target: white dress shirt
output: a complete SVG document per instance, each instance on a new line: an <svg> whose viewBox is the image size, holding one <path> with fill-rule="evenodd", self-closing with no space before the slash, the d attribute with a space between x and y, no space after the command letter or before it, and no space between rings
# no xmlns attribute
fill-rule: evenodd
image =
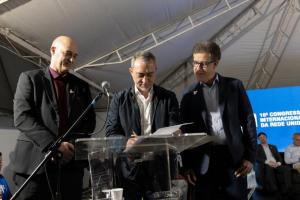
<svg viewBox="0 0 300 200"><path fill-rule="evenodd" d="M137 88L135 85L135 93L139 109L141 120L140 118L141 124L141 135L147 135L151 134L151 121L152 103L153 91L153 87L150 89L149 94L147 98L144 97Z"/></svg>
<svg viewBox="0 0 300 200"><path fill-rule="evenodd" d="M271 162L274 162L278 164L276 165L281 165L281 162L277 162L272 153L270 149L268 144L262 144L262 146L266 156L266 160L265 163L267 164Z"/></svg>
<svg viewBox="0 0 300 200"><path fill-rule="evenodd" d="M300 163L300 146L295 146L294 144L290 144L285 150L284 155L285 162L288 164L295 164Z"/></svg>
<svg viewBox="0 0 300 200"><path fill-rule="evenodd" d="M216 136L219 140L218 144L219 143L220 143L224 144L226 139L225 131L224 131L222 118L219 103L219 91L218 84L219 80L217 75L212 85L210 86L209 86L204 83L200 83L203 84L203 93L208 112L208 120L210 124L211 129L211 134Z"/></svg>

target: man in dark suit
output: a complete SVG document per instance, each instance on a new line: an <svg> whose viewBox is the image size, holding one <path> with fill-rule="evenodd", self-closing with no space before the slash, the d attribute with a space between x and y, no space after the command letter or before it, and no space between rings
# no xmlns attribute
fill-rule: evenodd
<svg viewBox="0 0 300 200"><path fill-rule="evenodd" d="M261 131L258 135L258 139L260 143L257 148L257 153L256 157L255 170L258 184L260 185L265 192L276 194L281 194L282 198L287 195L288 190L291 185L291 173L289 167L282 165L282 158L278 151L276 145L268 144L267 139L267 134Z"/></svg>
<svg viewBox="0 0 300 200"><path fill-rule="evenodd" d="M61 135L65 133L87 107L91 101L91 97L88 84L67 72L72 66L77 56L77 47L73 39L67 36L59 36L53 42L50 49L51 57L51 62L49 68L24 72L20 75L14 99L14 123L16 128L20 130L20 134L18 138L12 162L13 168L15 175L14 180L17 188L21 185L44 157L50 145ZM42 200L51 199L56 191L57 184L60 183L61 199L81 199L83 171L83 165L74 160L74 140L79 137L87 137L87 133L94 131L95 121L95 114L93 110L89 110L87 114L74 128L68 138L59 145L58 150L61 154L61 158L53 158L53 160L47 162L31 180L21 193L17 199L33 199Z"/></svg>
<svg viewBox="0 0 300 200"><path fill-rule="evenodd" d="M246 176L252 169L255 158L256 150L256 131L255 122L251 106L245 90L241 81L233 78L224 77L215 72L221 58L221 52L219 46L213 42L203 42L195 45L193 51L193 69L197 82L191 86L183 96L180 109L183 122L194 122L194 124L182 128L184 132L204 132L217 138L214 142L183 153L185 176L190 184L190 189L194 191L194 199L208 199L206 200L219 199L241 200L247 198L247 187Z"/></svg>
<svg viewBox="0 0 300 200"><path fill-rule="evenodd" d="M129 71L133 80L134 84L132 87L124 90L115 94L112 100L108 115L108 118L106 130L106 136L123 136L128 138L127 145L132 145L136 140L135 136L148 135L163 127L174 125L178 123L178 103L174 93L154 84L157 71L156 60L153 54L149 52L137 52L133 57ZM124 194L125 200L139 200L143 197L145 199L147 198L145 194L153 189L151 183L150 176L146 175L145 163L135 164L126 159L119 164L123 166L121 175L119 173L121 185L124 189ZM155 169L154 169L150 172L152 176ZM146 168L150 165L146 164Z"/></svg>

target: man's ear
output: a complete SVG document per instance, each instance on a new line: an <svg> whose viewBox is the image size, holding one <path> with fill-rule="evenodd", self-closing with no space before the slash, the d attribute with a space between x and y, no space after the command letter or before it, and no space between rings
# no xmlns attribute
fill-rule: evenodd
<svg viewBox="0 0 300 200"><path fill-rule="evenodd" d="M218 66L219 62L219 60L216 61L212 64L214 64L214 68L216 68Z"/></svg>
<svg viewBox="0 0 300 200"><path fill-rule="evenodd" d="M52 46L50 49L50 52L52 56L55 52L56 47Z"/></svg>
<svg viewBox="0 0 300 200"><path fill-rule="evenodd" d="M128 70L131 75L133 71L132 67L129 67Z"/></svg>

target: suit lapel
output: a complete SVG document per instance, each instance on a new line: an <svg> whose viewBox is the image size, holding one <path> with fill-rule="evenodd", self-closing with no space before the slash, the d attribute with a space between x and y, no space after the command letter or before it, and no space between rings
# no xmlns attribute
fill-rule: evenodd
<svg viewBox="0 0 300 200"><path fill-rule="evenodd" d="M153 97L151 104L152 102L151 115L151 131L153 131L155 122L154 120L155 118L157 108L159 101L160 98L158 98L159 92L158 94L157 89L155 85L153 87L153 95L152 99Z"/></svg>
<svg viewBox="0 0 300 200"><path fill-rule="evenodd" d="M270 150L272 154L274 157L275 159L275 147L274 149L272 145L269 145Z"/></svg>
<svg viewBox="0 0 300 200"><path fill-rule="evenodd" d="M130 101L132 106L131 109L132 114L131 115L132 128L135 133L139 135L141 134L141 121L140 112L136 98L134 90L134 87L132 87L130 91Z"/></svg>
<svg viewBox="0 0 300 200"><path fill-rule="evenodd" d="M204 98L203 91L202 87L204 87L199 83L198 83L195 88L192 92L193 93L194 101L192 105L195 105L195 111L196 114L200 113L203 120L205 123L207 131L209 126L208 117L208 113L206 104Z"/></svg>
<svg viewBox="0 0 300 200"><path fill-rule="evenodd" d="M226 95L226 90L227 86L226 85L226 81L222 76L218 75L219 79L219 85L218 83L219 89L219 101L220 113L222 117L223 115L225 106L226 98L229 95Z"/></svg>
<svg viewBox="0 0 300 200"><path fill-rule="evenodd" d="M258 146L260 153L261 151L261 156L262 154L264 161L266 159L266 155L264 150L262 144L259 144Z"/></svg>
<svg viewBox="0 0 300 200"><path fill-rule="evenodd" d="M50 75L49 69L48 68L44 70L43 83L47 97L48 97L50 104L55 111L58 112L57 101L56 101L54 88L52 86L52 81Z"/></svg>
<svg viewBox="0 0 300 200"><path fill-rule="evenodd" d="M74 86L75 80L73 80L73 77L71 73L69 76L69 80L67 85L66 86L66 93L68 105L67 104L68 108L68 116L70 119L70 115L72 112L72 108L74 108L77 106L73 106L74 102L75 102L76 98L79 94L80 91L79 90L75 84Z"/></svg>

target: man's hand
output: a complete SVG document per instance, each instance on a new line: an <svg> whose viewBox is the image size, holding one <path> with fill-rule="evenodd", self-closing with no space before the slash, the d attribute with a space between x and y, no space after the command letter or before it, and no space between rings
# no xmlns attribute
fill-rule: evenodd
<svg viewBox="0 0 300 200"><path fill-rule="evenodd" d="M250 173L253 167L253 165L250 161L246 160L244 160L241 167L237 170L236 170L234 174L236 177L245 176L249 173Z"/></svg>
<svg viewBox="0 0 300 200"><path fill-rule="evenodd" d="M293 164L293 169L297 170L300 174L300 162L297 163Z"/></svg>
<svg viewBox="0 0 300 200"><path fill-rule="evenodd" d="M131 137L133 138L129 138L127 141L126 145L126 149L132 146L137 140L137 138L135 137Z"/></svg>
<svg viewBox="0 0 300 200"><path fill-rule="evenodd" d="M271 161L269 161L268 164L270 167L275 168L279 166L277 162Z"/></svg>
<svg viewBox="0 0 300 200"><path fill-rule="evenodd" d="M188 170L188 171L184 173L184 176L185 178L188 183L194 186L196 185L196 182L197 178L194 171L192 170Z"/></svg>
<svg viewBox="0 0 300 200"><path fill-rule="evenodd" d="M62 142L59 147L58 150L61 154L62 152L62 158L64 162L68 162L69 161L73 158L74 154L74 145L68 142Z"/></svg>
<svg viewBox="0 0 300 200"><path fill-rule="evenodd" d="M182 135L182 131L179 129L176 130L176 131L171 134L174 136L178 136Z"/></svg>

